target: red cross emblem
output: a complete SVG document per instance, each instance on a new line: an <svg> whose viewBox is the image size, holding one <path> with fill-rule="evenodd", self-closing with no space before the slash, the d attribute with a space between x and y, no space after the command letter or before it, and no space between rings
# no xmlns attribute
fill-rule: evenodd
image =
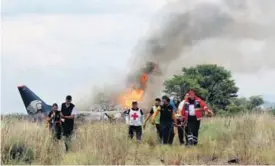
<svg viewBox="0 0 275 166"><path fill-rule="evenodd" d="M139 117L138 116L135 112L133 115L130 116L135 120Z"/></svg>

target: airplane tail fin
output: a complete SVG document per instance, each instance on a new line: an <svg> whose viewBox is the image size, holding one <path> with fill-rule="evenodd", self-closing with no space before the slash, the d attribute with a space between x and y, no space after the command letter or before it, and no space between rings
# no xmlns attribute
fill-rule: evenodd
<svg viewBox="0 0 275 166"><path fill-rule="evenodd" d="M18 86L18 89L28 114L32 115L40 113L46 113L50 111L51 107L52 106L48 105L34 93L26 86L24 85L20 86Z"/></svg>

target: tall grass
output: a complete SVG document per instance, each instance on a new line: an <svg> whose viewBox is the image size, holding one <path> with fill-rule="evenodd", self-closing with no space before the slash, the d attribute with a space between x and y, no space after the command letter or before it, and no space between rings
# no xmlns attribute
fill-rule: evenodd
<svg viewBox="0 0 275 166"><path fill-rule="evenodd" d="M147 127L143 132L143 139L141 144L137 144L135 140L127 140L127 126L124 124L97 123L91 124L86 124L79 126L72 140L71 151L65 153L64 141L57 142L53 141L49 132L45 126L28 122L24 120L8 119L2 119L1 138L1 158L2 164L71 164L75 165L79 164L83 165L94 164L147 164L226 164L229 159L238 159L241 164L275 164L275 117L268 114L248 115L249 114L238 117L217 118L219 117L203 119L200 130L199 143L197 147L188 148L179 145L177 135L174 137L174 146L164 146L157 143L156 135L153 126L147 125Z"/></svg>

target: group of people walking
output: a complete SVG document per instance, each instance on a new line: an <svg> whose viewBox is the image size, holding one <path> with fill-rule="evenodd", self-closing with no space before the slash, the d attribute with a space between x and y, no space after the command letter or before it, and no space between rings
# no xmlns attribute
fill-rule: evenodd
<svg viewBox="0 0 275 166"><path fill-rule="evenodd" d="M60 140L63 135L65 138L65 143L66 151L68 151L71 137L73 133L74 125L74 120L76 116L76 111L75 106L76 105L72 104L72 98L69 94L66 98L66 101L61 105L61 109L59 112L58 106L55 102L52 106L52 110L49 113L47 119L48 125L50 130L53 134L53 135L56 140Z"/></svg>
<svg viewBox="0 0 275 166"><path fill-rule="evenodd" d="M194 90L190 90L180 104L176 110L173 107L170 103L170 99L168 96L164 96L160 99L161 98L155 98L155 104L152 108L150 112L144 120L144 114L142 110L138 108L138 103L135 101L132 102L132 108L124 112L125 114L126 123L129 125L129 129L128 133L130 138L133 138L135 132L137 141L141 141L142 133L142 125L144 129L147 122L151 119L151 123L155 126L160 143L165 144L173 144L174 134L174 127L176 127L178 131L178 136L180 144L191 145L198 145L198 139L200 124L202 118L203 112L207 115L209 114L214 115L214 113L210 110L202 99L196 96Z"/></svg>
<svg viewBox="0 0 275 166"><path fill-rule="evenodd" d="M172 106L169 96L164 96L160 99L161 98L155 98L155 103L148 114L144 120L144 111L138 107L138 102L133 100L132 104L132 108L125 111L124 112L126 122L129 126L128 131L128 136L132 139L135 135L137 140L141 142L142 136L142 130L146 128L146 123L150 120L152 125L154 125L157 132L157 136L160 143L165 144L173 144L174 137L175 135L174 131L174 127L176 127L178 132L179 143L187 145L198 145L198 139L200 124L202 118L203 112L207 115L209 114L214 115L214 113L210 110L202 99L196 96L195 92L191 89L185 96L185 98L179 103L178 108ZM74 127L74 120L76 116L76 111L75 106L72 102L72 97L67 95L66 102L62 103L60 112L58 109L58 105L55 103L52 105L52 109L49 113L47 119L48 125L49 123L49 128L52 132L56 140L60 140L63 135L65 138L65 143L66 151L68 151L69 147L70 140L73 133Z"/></svg>

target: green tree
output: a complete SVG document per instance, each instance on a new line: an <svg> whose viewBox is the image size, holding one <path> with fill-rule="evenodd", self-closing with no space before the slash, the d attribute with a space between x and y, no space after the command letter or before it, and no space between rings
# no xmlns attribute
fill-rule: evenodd
<svg viewBox="0 0 275 166"><path fill-rule="evenodd" d="M230 115L237 113L244 112L246 109L247 111L248 100L246 98L242 97L243 98L234 98L230 99L231 103L230 104L226 106L225 111Z"/></svg>
<svg viewBox="0 0 275 166"><path fill-rule="evenodd" d="M247 107L248 102L247 98L243 97L239 98L232 98L231 101L232 104L238 106L242 106Z"/></svg>
<svg viewBox="0 0 275 166"><path fill-rule="evenodd" d="M260 96L251 96L249 99L247 107L247 109L252 110L257 109L260 105L264 104L264 101L262 97Z"/></svg>
<svg viewBox="0 0 275 166"><path fill-rule="evenodd" d="M194 89L198 95L212 106L218 109L225 109L227 105L231 104L230 99L232 96L236 96L238 89L235 85L235 83L231 76L231 72L227 70L222 67L215 65L198 65L198 66L187 68L183 68L182 71L183 73L180 75L176 75L171 79L164 82L165 88L164 92L170 94L175 94L179 97L183 98L183 96L187 93L189 89Z"/></svg>

